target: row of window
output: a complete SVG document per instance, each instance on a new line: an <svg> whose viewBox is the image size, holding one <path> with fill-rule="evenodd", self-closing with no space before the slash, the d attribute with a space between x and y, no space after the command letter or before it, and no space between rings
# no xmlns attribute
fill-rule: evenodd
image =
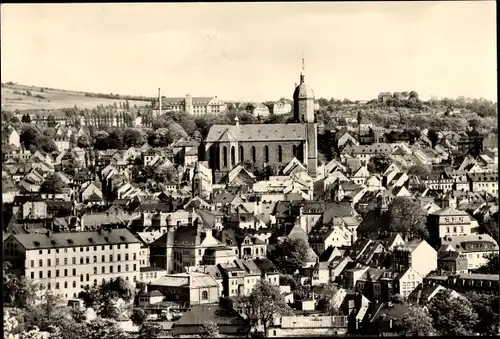
<svg viewBox="0 0 500 339"><path fill-rule="evenodd" d="M223 166L226 167L228 166L228 151L226 145L223 148ZM236 166L236 159L235 148L234 145L231 149L231 162L232 166ZM278 145L277 150L278 158L278 162L283 162L283 150L281 145ZM244 147L240 145L239 148L239 162L245 161L244 151ZM269 162L269 146L265 145L264 148L264 162ZM292 149L292 153L294 157L301 157L300 152L298 152L299 148L293 144ZM252 145L251 150L251 156L252 162L256 163L256 147Z"/></svg>
<svg viewBox="0 0 500 339"><path fill-rule="evenodd" d="M102 245L100 250L106 250L106 246L108 250L116 249L121 249L121 244L116 244L118 245ZM85 251L89 252L92 246L87 246L83 247L78 247L80 248L80 252L84 252ZM52 250L50 249L44 250L40 249L39 252L40 255L43 255L46 250L47 255L48 254L52 254ZM98 246L93 246L93 251L98 251ZM130 248L128 244L123 244L125 249L126 249ZM77 252L77 247L72 247L73 252ZM68 248L64 248L63 250L65 254L66 253L68 252ZM60 253L60 249L55 249L55 253Z"/></svg>
<svg viewBox="0 0 500 339"><path fill-rule="evenodd" d="M61 270L55 270L55 278L60 277ZM62 272L64 277L68 277L68 269L64 269ZM106 274L106 268L105 266L101 266L101 274ZM44 270L40 270L39 273L39 279L43 279L44 278L43 271ZM108 274L109 273L114 273L114 266L109 266ZM52 270L48 270L47 273L47 278L52 278ZM130 264L129 266L128 264L124 266L125 270L125 272L129 272L130 268ZM71 272L72 272L72 276L76 276L77 275L77 271L74 267ZM122 267L121 265L117 265L117 273L121 273L121 269ZM94 268L94 274L98 274L98 268L96 265ZM133 263L133 271L137 271L137 265ZM31 279L35 279L35 272L31 272ZM83 274L81 274L81 281L83 281ZM89 275L88 273L87 276Z"/></svg>
<svg viewBox="0 0 500 339"><path fill-rule="evenodd" d="M80 256L80 264L90 264L90 257L87 256L86 258ZM122 258L120 253L116 255L116 261L120 262ZM60 266L60 259L56 257L55 262L55 266ZM98 256L93 256L93 263L98 263ZM101 258L101 262L106 262L106 256L102 254ZM76 257L72 257L72 265L77 264ZM43 260L39 258L39 263L38 267L43 267ZM124 256L124 260L127 261L129 260L129 255L127 252ZM113 262L114 255L110 254L109 257L109 262ZM47 266L50 267L52 263L51 259L47 259ZM63 265L68 265L68 258L64 258ZM35 267L35 260L31 260L30 267ZM133 253L133 260L137 260L137 254Z"/></svg>
<svg viewBox="0 0 500 339"><path fill-rule="evenodd" d="M61 284L58 282L56 282L55 285L55 289L58 290L61 288ZM63 288L66 289L67 289L69 285L67 281L66 280L63 284ZM78 282L74 281L72 283L72 288L77 288L77 283ZM49 282L47 285L47 289L51 290L52 288L52 284ZM97 279L94 279L93 283L95 287L96 285L97 287ZM81 283L80 287L82 290L85 286L86 285L82 284ZM124 280L129 281L129 277L127 275ZM134 282L137 280L135 275L134 277L133 275L133 280ZM102 284L104 284L106 280L103 277L102 282ZM75 298L79 296L75 293L74 296ZM89 286L88 283L87 286Z"/></svg>

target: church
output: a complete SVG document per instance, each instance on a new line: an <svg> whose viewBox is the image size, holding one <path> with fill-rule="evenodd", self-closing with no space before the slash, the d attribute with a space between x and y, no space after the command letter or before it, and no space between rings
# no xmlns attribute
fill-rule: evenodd
<svg viewBox="0 0 500 339"><path fill-rule="evenodd" d="M308 174L313 177L317 177L317 127L314 110L315 102L313 90L305 82L305 76L303 71L300 76L300 81L293 94L293 102L294 122L286 124L250 124L246 125L240 124L236 116L234 125L213 125L210 129L204 144L205 158L210 168L216 173L227 173L240 163L245 161L249 161L255 164L257 168L264 169L267 165L274 164L280 169L286 166L295 156L308 170Z"/></svg>

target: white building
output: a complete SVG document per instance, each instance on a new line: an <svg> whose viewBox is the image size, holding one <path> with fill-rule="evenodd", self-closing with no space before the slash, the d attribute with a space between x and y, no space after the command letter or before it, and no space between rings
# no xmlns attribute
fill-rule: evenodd
<svg viewBox="0 0 500 339"><path fill-rule="evenodd" d="M140 259L141 241L126 229L114 229L109 231L54 233L49 231L45 234L17 234L9 236L4 243L4 251L5 261L12 263L13 267L29 279L41 282L45 288L50 289L68 299L76 298L86 285L96 285L121 276L132 284L140 277Z"/></svg>

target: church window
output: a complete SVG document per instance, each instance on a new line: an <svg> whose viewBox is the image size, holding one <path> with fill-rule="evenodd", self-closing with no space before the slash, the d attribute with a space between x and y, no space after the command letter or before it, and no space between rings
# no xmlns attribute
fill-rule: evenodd
<svg viewBox="0 0 500 339"><path fill-rule="evenodd" d="M244 160L244 151L243 146L239 146L239 156L240 162L243 162Z"/></svg>
<svg viewBox="0 0 500 339"><path fill-rule="evenodd" d="M278 162L282 162L283 161L282 158L282 147L280 144L278 147Z"/></svg>
<svg viewBox="0 0 500 339"><path fill-rule="evenodd" d="M223 166L226 167L227 167L227 148L225 145L223 148Z"/></svg>
<svg viewBox="0 0 500 339"><path fill-rule="evenodd" d="M252 146L252 160L255 164L256 160L256 150L255 146Z"/></svg>
<svg viewBox="0 0 500 339"><path fill-rule="evenodd" d="M292 148L292 153L294 157L297 157L297 149L295 145L293 145Z"/></svg>
<svg viewBox="0 0 500 339"><path fill-rule="evenodd" d="M264 147L265 155L265 162L269 162L269 147L267 145Z"/></svg>
<svg viewBox="0 0 500 339"><path fill-rule="evenodd" d="M231 165L234 166L236 161L235 151L235 147L233 145L231 148Z"/></svg>

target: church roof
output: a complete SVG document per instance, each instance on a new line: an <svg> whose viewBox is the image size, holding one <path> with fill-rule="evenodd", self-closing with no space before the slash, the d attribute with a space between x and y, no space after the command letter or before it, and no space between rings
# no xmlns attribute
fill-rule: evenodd
<svg viewBox="0 0 500 339"><path fill-rule="evenodd" d="M213 125L210 129L205 142L233 141L238 141L242 142L247 141L267 141L290 140L306 140L306 124L249 124L247 125Z"/></svg>

